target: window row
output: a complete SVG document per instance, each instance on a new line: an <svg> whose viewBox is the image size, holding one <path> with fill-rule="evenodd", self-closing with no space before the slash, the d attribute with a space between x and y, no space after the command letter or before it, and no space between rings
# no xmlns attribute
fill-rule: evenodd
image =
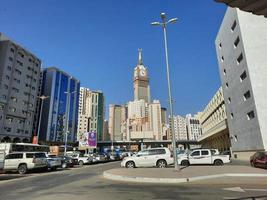
<svg viewBox="0 0 267 200"><path fill-rule="evenodd" d="M251 119L255 118L255 114L253 110L251 111L246 114L247 118L247 120L253 120ZM234 115L232 112L230 115L231 119L234 119Z"/></svg>
<svg viewBox="0 0 267 200"><path fill-rule="evenodd" d="M39 66L38 62L30 58L29 57L28 61L35 64L36 68L37 67ZM26 57L25 56L22 52L18 52L18 55L22 58ZM14 54L15 53L15 49L11 47L10 49L10 53L11 52ZM13 61L13 58L12 59Z"/></svg>

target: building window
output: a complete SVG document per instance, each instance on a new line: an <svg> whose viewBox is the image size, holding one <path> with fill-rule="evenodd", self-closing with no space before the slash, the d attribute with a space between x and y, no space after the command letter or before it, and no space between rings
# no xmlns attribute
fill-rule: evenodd
<svg viewBox="0 0 267 200"><path fill-rule="evenodd" d="M12 57L11 57L9 57L9 61L11 61L12 63L13 59Z"/></svg>
<svg viewBox="0 0 267 200"><path fill-rule="evenodd" d="M17 94L19 91L19 89L13 87L12 90L16 92Z"/></svg>
<svg viewBox="0 0 267 200"><path fill-rule="evenodd" d="M11 66L8 66L7 68L10 72L11 70Z"/></svg>
<svg viewBox="0 0 267 200"><path fill-rule="evenodd" d="M241 64L240 63L243 59L243 54L241 53L237 59L237 64Z"/></svg>
<svg viewBox="0 0 267 200"><path fill-rule="evenodd" d="M234 44L235 49L238 45L240 41L239 36L238 36L235 41Z"/></svg>
<svg viewBox="0 0 267 200"><path fill-rule="evenodd" d="M8 85L4 84L4 88L7 89L8 89Z"/></svg>
<svg viewBox="0 0 267 200"><path fill-rule="evenodd" d="M247 113L247 119L250 120L254 118L255 117L254 112L255 111L249 111L251 112Z"/></svg>
<svg viewBox="0 0 267 200"><path fill-rule="evenodd" d="M249 98L251 97L250 91L248 91L242 96L244 97L244 101L245 101Z"/></svg>
<svg viewBox="0 0 267 200"><path fill-rule="evenodd" d="M24 58L24 55L20 52L18 52L19 55L23 58Z"/></svg>
<svg viewBox="0 0 267 200"><path fill-rule="evenodd" d="M236 20L235 20L231 27L231 28L232 33L235 29L237 24Z"/></svg>
<svg viewBox="0 0 267 200"><path fill-rule="evenodd" d="M17 60L17 63L21 66L23 66L23 63Z"/></svg>
<svg viewBox="0 0 267 200"><path fill-rule="evenodd" d="M228 99L228 103L231 103L231 98L229 97Z"/></svg>
<svg viewBox="0 0 267 200"><path fill-rule="evenodd" d="M6 119L10 124L13 120L13 118L11 117L6 117Z"/></svg>
<svg viewBox="0 0 267 200"><path fill-rule="evenodd" d="M225 84L227 89L229 86L227 82L225 82L227 83Z"/></svg>
<svg viewBox="0 0 267 200"><path fill-rule="evenodd" d="M224 62L224 56L221 57L221 62Z"/></svg>
<svg viewBox="0 0 267 200"><path fill-rule="evenodd" d="M13 54L15 51L13 48L10 48L10 50Z"/></svg>
<svg viewBox="0 0 267 200"><path fill-rule="evenodd" d="M233 113L229 114L231 115L231 119L235 118L234 117Z"/></svg>
<svg viewBox="0 0 267 200"><path fill-rule="evenodd" d="M247 77L246 72L245 70L240 76L240 80L241 82Z"/></svg>
<svg viewBox="0 0 267 200"><path fill-rule="evenodd" d="M15 102L17 102L17 98L15 97L11 97L11 100Z"/></svg>
<svg viewBox="0 0 267 200"><path fill-rule="evenodd" d="M220 42L219 44L219 48L221 49L222 48L222 44Z"/></svg>
<svg viewBox="0 0 267 200"><path fill-rule="evenodd" d="M9 80L11 78L7 75L6 74L6 79Z"/></svg>
<svg viewBox="0 0 267 200"><path fill-rule="evenodd" d="M226 75L226 69L224 69L223 72L224 75Z"/></svg>

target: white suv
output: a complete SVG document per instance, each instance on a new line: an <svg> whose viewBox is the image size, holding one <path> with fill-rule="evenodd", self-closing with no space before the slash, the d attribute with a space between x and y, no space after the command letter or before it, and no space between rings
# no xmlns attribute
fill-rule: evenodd
<svg viewBox="0 0 267 200"><path fill-rule="evenodd" d="M4 171L13 171L13 170L17 171L21 174L23 174L27 173L27 171L31 169L42 168L47 168L47 161L45 153L39 152L18 152L14 153L11 153L5 156Z"/></svg>
<svg viewBox="0 0 267 200"><path fill-rule="evenodd" d="M138 152L136 155L128 157L125 157L121 163L121 167L131 168L138 167L157 167L162 168L166 167L166 166L174 163L174 160L172 154L168 148L151 148Z"/></svg>

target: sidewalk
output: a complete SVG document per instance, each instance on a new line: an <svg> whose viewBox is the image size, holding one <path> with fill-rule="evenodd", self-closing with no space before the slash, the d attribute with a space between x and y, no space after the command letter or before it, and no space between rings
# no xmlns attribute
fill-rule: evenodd
<svg viewBox="0 0 267 200"><path fill-rule="evenodd" d="M174 168L137 168L131 169L123 168L119 168L108 170L103 173L103 176L108 179L120 181L151 183L183 183L197 181L201 181L213 179L227 178L237 179L236 176L240 181L241 177L246 179L257 178L267 183L267 170L257 168L253 168L249 166L233 165L225 165L223 166L191 166L182 168L178 171L175 171Z"/></svg>

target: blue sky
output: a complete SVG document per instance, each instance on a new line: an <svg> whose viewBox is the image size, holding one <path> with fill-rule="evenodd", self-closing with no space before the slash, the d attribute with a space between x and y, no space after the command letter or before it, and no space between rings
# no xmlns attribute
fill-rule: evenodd
<svg viewBox="0 0 267 200"><path fill-rule="evenodd" d="M214 41L226 9L224 4L217 3L213 0L121 0L36 0L0 0L0 31L31 51L41 59L44 67L51 66L57 66L81 81L81 85L95 90L102 90L106 98L106 112L108 112L108 104L123 104L133 99L133 70L137 63L138 55L138 48L143 48L143 60L149 71L152 98L160 100L163 106L167 106L168 99L163 37L162 28L150 26L150 22L160 20L160 12L166 12L168 17L179 17L178 23L168 26L168 32L169 54L174 103L174 113L184 115L202 110L216 92L220 85L220 81L216 56Z"/></svg>

